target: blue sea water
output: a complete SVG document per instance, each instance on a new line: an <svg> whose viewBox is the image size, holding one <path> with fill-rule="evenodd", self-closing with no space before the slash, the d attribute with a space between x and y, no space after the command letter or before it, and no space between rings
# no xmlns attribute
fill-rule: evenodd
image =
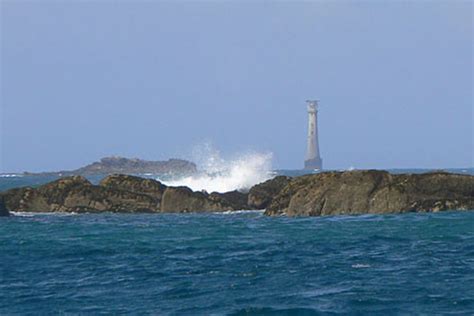
<svg viewBox="0 0 474 316"><path fill-rule="evenodd" d="M93 214L73 215L27 214L0 219L0 314L97 314L224 315L310 315L318 313L406 314L472 314L474 310L474 212L457 212L306 218L266 217L260 212L245 212L234 214Z"/></svg>
<svg viewBox="0 0 474 316"><path fill-rule="evenodd" d="M0 219L0 315L91 314L220 315L302 315L325 314L441 314L472 315L474 311L474 211L304 218L268 217L257 211L252 212L192 214L88 214L75 215L41 214L22 214Z"/></svg>

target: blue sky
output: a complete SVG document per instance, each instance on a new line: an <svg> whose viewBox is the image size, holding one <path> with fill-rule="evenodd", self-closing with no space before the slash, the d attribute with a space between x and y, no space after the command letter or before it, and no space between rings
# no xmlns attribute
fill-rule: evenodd
<svg viewBox="0 0 474 316"><path fill-rule="evenodd" d="M249 151L273 152L275 168L301 168L304 160L306 133L306 99L320 99L320 139L322 155L326 168L417 168L474 167L473 121L473 4L469 1L374 1L263 2L231 1L224 2L144 1L1 1L1 157L0 172L53 170L75 168L105 156L118 155L148 159L166 159L170 157L189 157L194 145L210 140L226 157Z"/></svg>

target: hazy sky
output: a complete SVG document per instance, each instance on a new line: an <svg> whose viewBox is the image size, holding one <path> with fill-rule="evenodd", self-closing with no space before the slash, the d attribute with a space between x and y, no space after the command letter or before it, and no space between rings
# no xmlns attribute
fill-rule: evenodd
<svg viewBox="0 0 474 316"><path fill-rule="evenodd" d="M473 123L473 5L471 1L350 1L264 2L236 1L219 2L149 1L18 1L0 0L1 16L1 172L36 171L75 168L108 155L119 155L149 159L166 159L170 157L188 157L196 144L211 140L226 157L249 151L273 152L275 168L301 168L303 164L307 127L306 98L320 99L320 138L322 157L327 168L474 167Z"/></svg>

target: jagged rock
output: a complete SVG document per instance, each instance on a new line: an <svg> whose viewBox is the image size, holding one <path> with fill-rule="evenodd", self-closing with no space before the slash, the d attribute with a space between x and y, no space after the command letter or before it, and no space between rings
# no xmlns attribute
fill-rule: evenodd
<svg viewBox="0 0 474 316"><path fill-rule="evenodd" d="M2 197L0 197L0 216L8 216L10 215L9 212L4 203L4 201Z"/></svg>
<svg viewBox="0 0 474 316"><path fill-rule="evenodd" d="M27 187L9 190L3 194L6 207L11 211L36 212L99 212L103 211L118 212L153 212L158 210L159 204L158 200L148 195L127 191L92 185L88 180L80 176L74 176L57 180L35 189Z"/></svg>
<svg viewBox="0 0 474 316"><path fill-rule="evenodd" d="M5 200L6 208L12 211L35 212L100 212L104 211L117 212L185 212L214 211L224 211L246 209L244 202L248 198L244 193L235 192L206 194L202 192L194 192L186 187L168 187L155 180L126 175L112 175L102 180L99 185L94 185L82 176L73 176L60 179L36 188L19 188L10 190L1 194Z"/></svg>
<svg viewBox="0 0 474 316"><path fill-rule="evenodd" d="M240 191L234 190L236 191L232 191L224 193L220 193L214 192L210 194L210 198L211 198L215 200L220 200L222 204L229 206L230 206L232 210L247 210L249 207L247 203L248 197L248 193L238 192Z"/></svg>
<svg viewBox="0 0 474 316"><path fill-rule="evenodd" d="M291 178L284 176L278 176L263 183L258 184L251 188L248 195L248 199L247 203L249 207L255 209L259 210L264 209L270 204L274 196L275 196L290 182Z"/></svg>
<svg viewBox="0 0 474 316"><path fill-rule="evenodd" d="M162 198L161 207L161 212L194 212L217 211L223 211L232 210L232 207L219 197L215 195L211 196L203 192L194 192L187 187L168 187L165 191Z"/></svg>
<svg viewBox="0 0 474 316"><path fill-rule="evenodd" d="M306 215L313 216L347 214L387 213L417 211L474 210L474 176L452 174L439 172L423 174L403 174L393 175L383 171L370 170L368 171L336 172L328 172L294 178L273 199L265 214L270 215L286 214L291 216L298 215Z"/></svg>
<svg viewBox="0 0 474 316"><path fill-rule="evenodd" d="M118 190L122 190L149 195L159 200L161 200L163 194L166 188L166 186L159 182L153 179L147 179L139 177L127 175L120 174L116 174L107 177L102 180L99 185L106 188Z"/></svg>

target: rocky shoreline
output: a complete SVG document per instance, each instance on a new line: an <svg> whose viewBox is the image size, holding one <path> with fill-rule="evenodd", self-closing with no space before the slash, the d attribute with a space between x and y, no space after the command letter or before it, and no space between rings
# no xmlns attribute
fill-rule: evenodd
<svg viewBox="0 0 474 316"><path fill-rule="evenodd" d="M61 212L92 213L103 212L136 213L142 212L153 213L218 212L244 210L265 209L265 215L314 216L352 214L377 214L421 211L474 210L474 176L437 172L422 174L391 174L385 171L364 170L362 171L328 172L291 178L280 176L255 186L245 193L236 191L224 193L195 192L186 187L169 187L155 180L126 175L112 175L103 179L98 185L94 185L82 176L72 176L60 179L35 188L26 187L13 189L0 193L0 215L8 215L8 211L21 212Z"/></svg>

